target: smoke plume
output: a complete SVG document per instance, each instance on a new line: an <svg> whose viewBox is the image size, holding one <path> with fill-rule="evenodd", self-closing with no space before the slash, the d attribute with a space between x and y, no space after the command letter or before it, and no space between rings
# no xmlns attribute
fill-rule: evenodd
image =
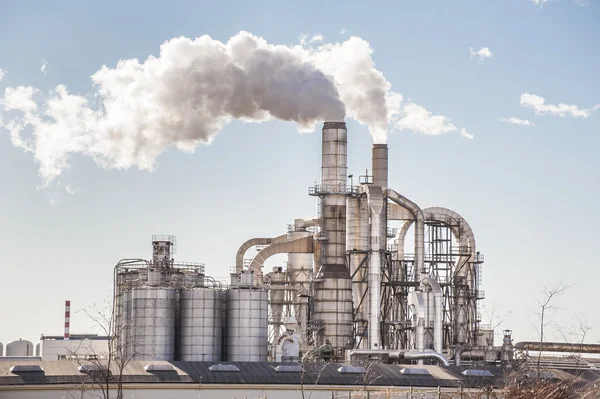
<svg viewBox="0 0 600 399"><path fill-rule="evenodd" d="M369 43L355 36L342 43L327 44L317 40L293 46L273 45L247 32L241 32L223 43L206 36L193 39L182 37L172 39L161 45L159 56L149 56L143 63L136 59L121 60L114 68L103 66L91 76L95 91L87 95L72 94L65 85L59 85L47 95L30 86L7 87L0 103L5 112L4 125L9 130L13 144L32 154L39 164L41 178L46 185L62 173L74 153L90 156L103 168L129 168L152 169L159 154L170 146L191 152L200 144L209 144L226 124L235 119L250 122L261 122L272 119L296 122L299 131L312 131L318 121L352 118L368 127L376 142L385 142L389 123L395 120L397 115L407 116L408 110L402 111L402 96L391 91L391 85L380 71L375 68Z"/></svg>

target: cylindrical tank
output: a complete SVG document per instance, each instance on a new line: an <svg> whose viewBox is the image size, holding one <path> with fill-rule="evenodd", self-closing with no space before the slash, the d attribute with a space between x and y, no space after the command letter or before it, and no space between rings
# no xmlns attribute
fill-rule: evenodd
<svg viewBox="0 0 600 399"><path fill-rule="evenodd" d="M3 345L0 341L0 357L3 356L4 352L3 351Z"/></svg>
<svg viewBox="0 0 600 399"><path fill-rule="evenodd" d="M35 346L35 356L40 356L40 350L41 344L38 342ZM0 346L0 352L1 350L1 344Z"/></svg>
<svg viewBox="0 0 600 399"><path fill-rule="evenodd" d="M131 313L129 317L129 326L130 330L129 337L130 342L125 342L132 350L132 360L175 360L175 334L177 301L178 293L175 289L165 288L142 287L131 289Z"/></svg>
<svg viewBox="0 0 600 399"><path fill-rule="evenodd" d="M270 298L271 318L271 322L273 326L274 334L274 339L277 340L281 333L282 319L282 315L284 310L286 295L286 291L285 290L289 288L286 284L287 280L287 274L282 271L280 267L275 267L274 272L267 274L270 281Z"/></svg>
<svg viewBox="0 0 600 399"><path fill-rule="evenodd" d="M222 304L221 291L213 288L197 288L189 290L182 290L180 294L180 360L187 361L221 361L222 321Z"/></svg>
<svg viewBox="0 0 600 399"><path fill-rule="evenodd" d="M6 346L6 356L33 356L33 344L29 341L20 339L9 342Z"/></svg>
<svg viewBox="0 0 600 399"><path fill-rule="evenodd" d="M227 297L227 353L229 361L238 361L263 362L267 361L268 351L268 293L266 289L229 289Z"/></svg>

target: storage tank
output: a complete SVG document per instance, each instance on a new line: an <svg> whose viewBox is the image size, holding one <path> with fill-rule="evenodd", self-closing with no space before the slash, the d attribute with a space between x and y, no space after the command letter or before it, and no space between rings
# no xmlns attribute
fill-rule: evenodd
<svg viewBox="0 0 600 399"><path fill-rule="evenodd" d="M29 356L33 356L33 346L32 342L25 340L20 339L13 341L9 342L6 346L6 356L22 356L20 357Z"/></svg>
<svg viewBox="0 0 600 399"><path fill-rule="evenodd" d="M40 351L41 343L38 342L35 346L35 356L40 356ZM0 350L1 348L1 343L0 345Z"/></svg>
<svg viewBox="0 0 600 399"><path fill-rule="evenodd" d="M170 361L175 360L175 335L177 300L177 290L168 288L140 287L131 290L130 295L126 300L130 302L130 311L126 310L127 318L129 322L129 330L126 345L131 348L131 359L136 360L161 360Z"/></svg>
<svg viewBox="0 0 600 399"><path fill-rule="evenodd" d="M210 288L197 288L188 290L184 289L180 293L179 307L180 311L180 339L179 344L181 361L221 361L222 331L222 301L221 290Z"/></svg>
<svg viewBox="0 0 600 399"><path fill-rule="evenodd" d="M267 361L268 351L268 290L260 288L238 288L240 289L229 289L227 296L227 356L229 361L239 361L262 362Z"/></svg>
<svg viewBox="0 0 600 399"><path fill-rule="evenodd" d="M3 356L4 352L3 351L3 345L0 341L0 357Z"/></svg>

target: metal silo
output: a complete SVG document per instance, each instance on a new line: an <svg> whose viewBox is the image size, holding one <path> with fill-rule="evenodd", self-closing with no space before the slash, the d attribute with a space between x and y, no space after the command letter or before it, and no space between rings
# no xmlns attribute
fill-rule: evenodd
<svg viewBox="0 0 600 399"><path fill-rule="evenodd" d="M179 344L180 360L187 361L221 361L222 335L222 305L221 290L210 288L197 288L189 290L181 290L180 295L180 339Z"/></svg>
<svg viewBox="0 0 600 399"><path fill-rule="evenodd" d="M128 336L128 345L131 349L132 359L137 360L175 360L175 335L177 300L177 290L168 288L161 288L146 287L132 289L130 294L131 308L129 318L130 322Z"/></svg>
<svg viewBox="0 0 600 399"><path fill-rule="evenodd" d="M40 354L40 350L41 344L39 343L38 342L35 346L35 356L41 356ZM0 353L1 351L1 343L0 345Z"/></svg>
<svg viewBox="0 0 600 399"><path fill-rule="evenodd" d="M6 356L23 356L21 357L29 356L33 356L33 345L30 341L18 339L20 340L10 341L6 346Z"/></svg>
<svg viewBox="0 0 600 399"><path fill-rule="evenodd" d="M241 289L229 289L227 297L227 355L229 361L239 361L262 362L267 361L268 351L268 291L264 289L253 288Z"/></svg>
<svg viewBox="0 0 600 399"><path fill-rule="evenodd" d="M3 351L3 345L0 341L0 357L3 356L4 352Z"/></svg>

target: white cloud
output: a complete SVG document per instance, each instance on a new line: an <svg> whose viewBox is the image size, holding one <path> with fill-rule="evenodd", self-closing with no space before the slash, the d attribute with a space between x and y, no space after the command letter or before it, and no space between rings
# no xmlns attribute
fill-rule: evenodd
<svg viewBox="0 0 600 399"><path fill-rule="evenodd" d="M315 43L322 42L324 40L324 36L321 34L314 34L310 40L310 43Z"/></svg>
<svg viewBox="0 0 600 399"><path fill-rule="evenodd" d="M474 135L470 133L464 128L463 127L460 131L460 136L467 139L472 140L474 139Z"/></svg>
<svg viewBox="0 0 600 399"><path fill-rule="evenodd" d="M348 32L347 29L343 28L340 30L340 34L343 35L344 35Z"/></svg>
<svg viewBox="0 0 600 399"><path fill-rule="evenodd" d="M441 115L433 115L432 113L422 106L409 101L406 105L403 106L401 113L402 116L395 122L395 127L400 130L410 130L428 135L439 135L458 130L456 126L452 123L450 119Z"/></svg>
<svg viewBox="0 0 600 399"><path fill-rule="evenodd" d="M6 75L6 71L5 71L0 68L0 81L4 80L3 79Z"/></svg>
<svg viewBox="0 0 600 399"><path fill-rule="evenodd" d="M514 117L511 117L507 118L502 118L501 121L504 122L520 126L535 126L533 123L526 119L521 119Z"/></svg>
<svg viewBox="0 0 600 399"><path fill-rule="evenodd" d="M81 190L79 188L75 188L67 184L65 188L65 191L70 194L75 194Z"/></svg>
<svg viewBox="0 0 600 399"><path fill-rule="evenodd" d="M241 32L223 43L206 36L193 39L180 37L162 43L159 56L151 56L144 60L130 59L120 60L115 67L104 66L91 76L95 91L86 95L71 94L65 85L59 85L46 96L39 95L39 91L31 86L9 87L0 99L0 107L11 113L4 115L6 128L10 131L12 144L33 154L44 186L56 179L69 164L70 158L76 154L90 157L102 168L153 170L157 157L166 149L172 147L192 153L198 145L209 145L223 127L235 119L247 122L262 122L274 119L295 122L299 131L313 131L318 121L352 119L368 127L375 142L384 143L391 128L408 129L428 135L437 135L458 130L446 116L434 114L423 107L410 101L404 102L401 94L393 91L390 83L376 67L372 57L373 49L367 41L357 37L334 43L323 43L317 34L309 40L306 35L300 38L300 45L290 46L272 44L247 32Z"/></svg>
<svg viewBox="0 0 600 399"><path fill-rule="evenodd" d="M48 64L46 60L42 58L42 60L41 58L42 64L40 70L43 75L45 75L47 74L47 70Z"/></svg>
<svg viewBox="0 0 600 399"><path fill-rule="evenodd" d="M561 103L557 105L551 104L546 104L545 99L544 98L534 94L525 93L521 95L520 102L522 106L534 109L535 113L539 115L550 115L563 117L567 115L577 118L586 118L590 116L592 112L593 112L600 108L600 104L599 104L587 109L581 109L576 105L572 105Z"/></svg>
<svg viewBox="0 0 600 399"><path fill-rule="evenodd" d="M476 56L478 56L481 61L487 58L491 58L492 57L492 53L489 49L488 47L484 47L477 51L475 51L473 47L470 47L469 49L471 57L472 58Z"/></svg>

